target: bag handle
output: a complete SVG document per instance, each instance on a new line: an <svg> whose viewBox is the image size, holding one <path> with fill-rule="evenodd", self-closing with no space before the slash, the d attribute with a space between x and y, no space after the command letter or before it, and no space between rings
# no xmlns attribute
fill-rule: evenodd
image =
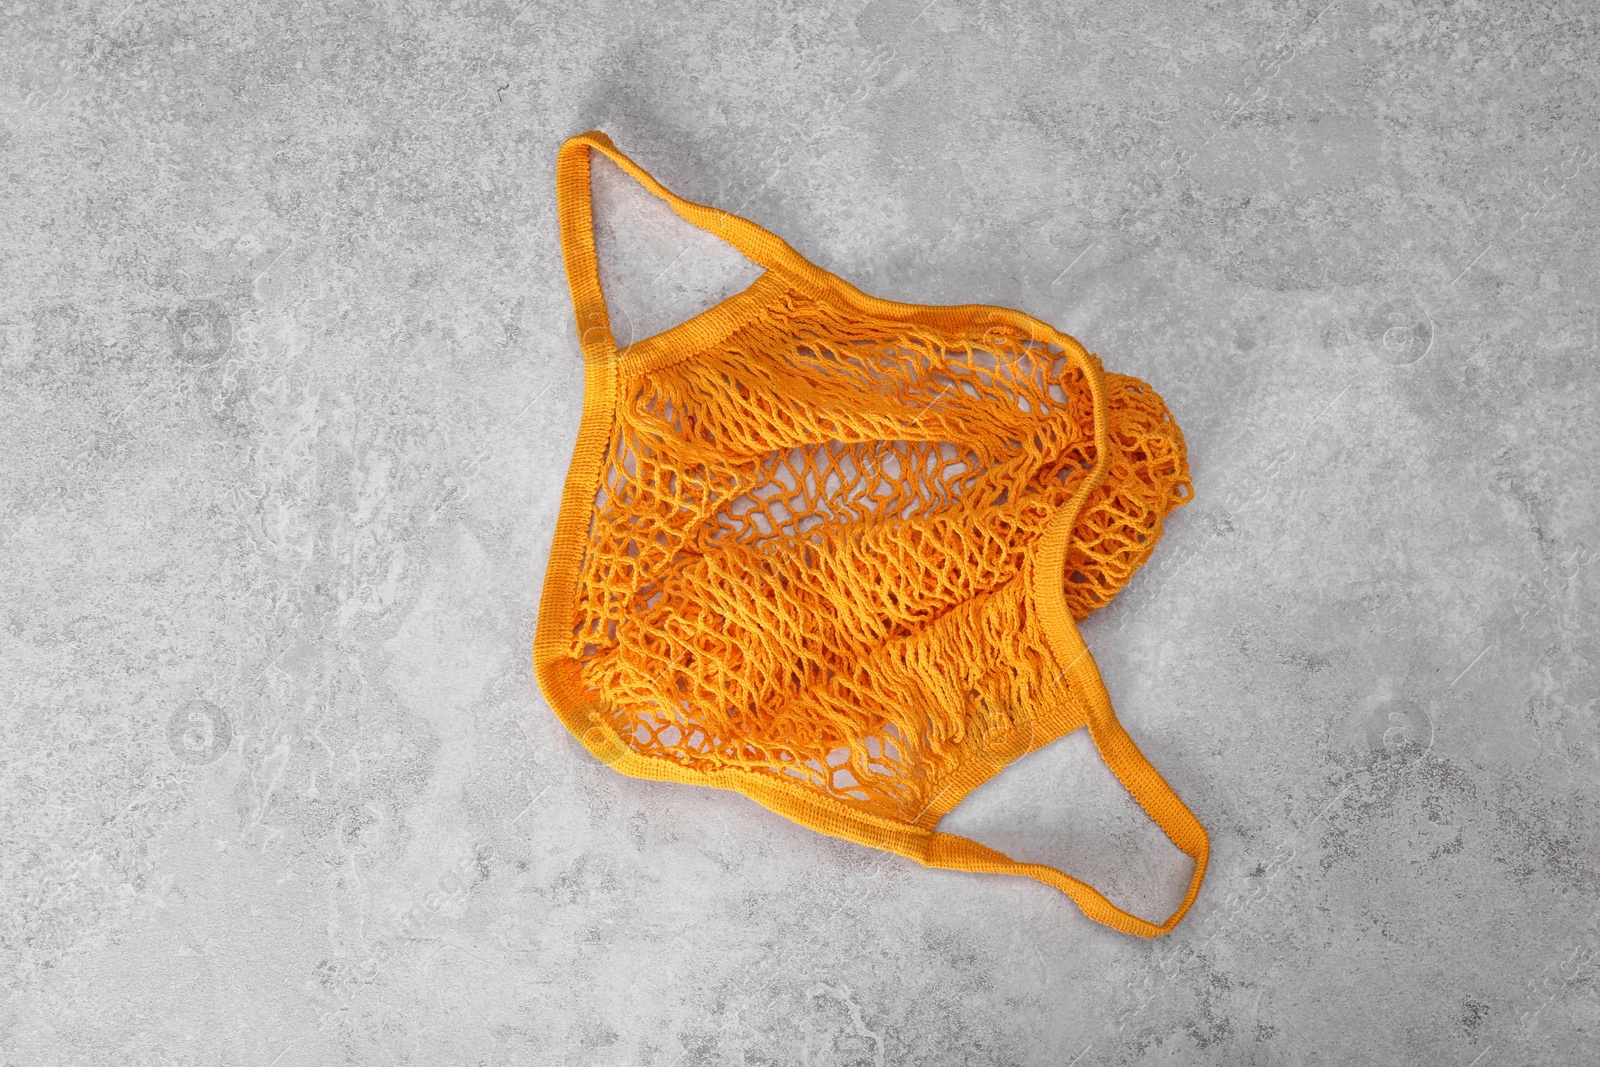
<svg viewBox="0 0 1600 1067"><path fill-rule="evenodd" d="M792 269L801 258L786 242L753 222L719 209L691 202L674 194L615 147L608 135L596 129L566 139L557 156L557 204L563 258L576 317L579 340L585 358L613 355L616 349L600 279L594 233L591 178L591 151L599 150L653 195L667 203L682 219L720 238L765 269Z"/></svg>
<svg viewBox="0 0 1600 1067"><path fill-rule="evenodd" d="M1195 868L1182 903L1159 925L1120 909L1094 887L1050 866L1016 861L1005 854L959 835L935 831L929 840L924 865L966 871L1014 874L1032 878L1066 893L1089 918L1123 932L1149 938L1164 934L1176 927L1196 899L1209 862L1209 838L1203 826L1144 755L1117 720L1099 672L1080 636L1081 651L1064 672L1069 677L1069 688L1084 697L1088 706L1087 724L1097 749L1116 777L1173 844L1194 860Z"/></svg>

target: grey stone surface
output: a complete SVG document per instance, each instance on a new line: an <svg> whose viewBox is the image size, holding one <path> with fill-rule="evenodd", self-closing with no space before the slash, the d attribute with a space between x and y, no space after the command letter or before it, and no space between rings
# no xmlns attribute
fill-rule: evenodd
<svg viewBox="0 0 1600 1067"><path fill-rule="evenodd" d="M925 0L863 4L230 4L116 0L7 10L0 87L0 1062L17 1065L586 1064L1592 1064L1600 1013L1596 419L1599 12L1585 0L1522 5L1369 2L1103 5ZM866 291L904 301L1011 305L1050 321L1163 393L1187 435L1196 488L1145 572L1083 628L1125 724L1212 832L1214 866L1195 909L1172 935L1148 943L1096 926L1053 889L1020 879L930 871L789 824L737 795L622 778L584 753L543 704L528 663L539 592L580 404L581 369L556 240L553 158L561 138L596 126L680 194L744 213ZM1170 901L1186 870L1076 735L1012 767L949 818L952 827L1089 876L1150 912ZM743 264L693 239L600 167L600 211L615 302L641 337L744 285Z"/></svg>

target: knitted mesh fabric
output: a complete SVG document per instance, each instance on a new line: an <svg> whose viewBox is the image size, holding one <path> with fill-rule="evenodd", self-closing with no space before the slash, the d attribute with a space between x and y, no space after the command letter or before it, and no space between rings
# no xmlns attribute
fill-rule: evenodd
<svg viewBox="0 0 1600 1067"><path fill-rule="evenodd" d="M1182 434L1155 391L1138 379L1109 373L1072 338L1018 312L983 306L933 308L875 300L808 262L754 223L674 197L596 131L567 141L557 163L564 249L587 367L585 410L541 607L534 666L553 709L593 752L627 774L733 788L812 828L938 866L1029 875L1065 891L1094 919L1145 937L1171 930L1195 898L1209 854L1205 832L1123 732L1074 623L1108 602L1155 549L1165 515L1191 495ZM1184 904L1161 925L1125 913L1083 882L936 829L939 819L1007 762L1086 725L1110 768L1197 867ZM665 332L619 349L611 336L594 254L588 150L601 150L684 217L731 242L767 270L749 289Z"/></svg>

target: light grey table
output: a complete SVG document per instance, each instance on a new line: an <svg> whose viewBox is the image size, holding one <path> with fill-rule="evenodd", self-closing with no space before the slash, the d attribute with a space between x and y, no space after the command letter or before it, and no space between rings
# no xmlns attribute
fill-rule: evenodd
<svg viewBox="0 0 1600 1067"><path fill-rule="evenodd" d="M1548 6L1376 3L1107 6L919 0L868 4L198 4L119 0L6 13L0 98L0 1059L6 1065L697 1064L1591 1064L1599 1015L1596 471L1599 9L1578 0ZM1175 514L1150 566L1084 628L1126 726L1212 832L1213 869L1178 931L1149 943L1093 925L1056 891L1019 879L932 871L792 826L737 795L624 779L585 754L543 704L528 663L541 581L578 416L582 374L556 239L553 158L562 138L596 126L681 195L743 213L871 294L921 303L1000 303L1043 317L1163 394L1187 436L1197 499ZM1090 877L1147 913L1168 904L1186 869L1076 734L1014 766L950 816L947 826ZM603 251L621 332L647 336L746 284L750 266L679 225L606 163L595 168Z"/></svg>

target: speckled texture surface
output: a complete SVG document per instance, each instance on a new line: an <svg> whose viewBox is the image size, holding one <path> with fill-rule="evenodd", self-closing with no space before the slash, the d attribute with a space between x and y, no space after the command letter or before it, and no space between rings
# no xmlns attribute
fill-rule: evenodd
<svg viewBox="0 0 1600 1067"><path fill-rule="evenodd" d="M0 87L0 1061L7 1065L700 1064L1589 1064L1600 1026L1596 474L1600 136L1596 7L1393 3L1093 6L1046 3L704 4L195 4L119 0L7 10ZM744 213L869 293L908 301L1008 304L1047 319L1163 393L1188 437L1196 491L1144 572L1084 629L1126 726L1212 832L1214 866L1195 909L1173 935L1148 943L1094 925L1053 889L1018 879L932 871L793 827L739 796L621 778L586 754L542 703L528 663L538 597L581 398L581 370L556 241L553 158L561 138L596 126L679 194ZM1184 870L1077 735L1010 769L950 818L985 841L1086 873L1134 904L1169 900ZM642 336L744 285L743 265L683 235L602 170L600 208L619 308Z"/></svg>

